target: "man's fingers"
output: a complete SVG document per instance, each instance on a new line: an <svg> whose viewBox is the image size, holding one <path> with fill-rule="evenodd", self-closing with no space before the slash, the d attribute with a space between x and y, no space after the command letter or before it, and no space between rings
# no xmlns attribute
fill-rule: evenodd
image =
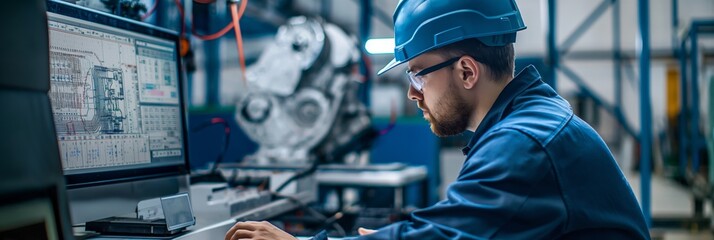
<svg viewBox="0 0 714 240"><path fill-rule="evenodd" d="M373 230L360 227L359 229L358 227L358 231L360 235L366 235L376 232L376 230Z"/></svg>
<svg viewBox="0 0 714 240"><path fill-rule="evenodd" d="M249 230L253 231L257 230L259 226L259 222L250 221L246 221L244 222L240 222L236 223L236 226L238 226L240 230L241 229Z"/></svg>
<svg viewBox="0 0 714 240"><path fill-rule="evenodd" d="M239 230L246 230L253 231L257 229L256 222L238 222L232 226L230 230L225 234L224 240L227 240L236 239L238 238L233 238L233 235Z"/></svg>
<svg viewBox="0 0 714 240"><path fill-rule="evenodd" d="M231 240L246 239L244 238L250 239L254 237L255 233L251 231L247 230L239 229L233 234Z"/></svg>
<svg viewBox="0 0 714 240"><path fill-rule="evenodd" d="M229 230L226 234L224 238L224 240L231 240L232 237L235 232L239 229L237 225L238 224L234 224Z"/></svg>

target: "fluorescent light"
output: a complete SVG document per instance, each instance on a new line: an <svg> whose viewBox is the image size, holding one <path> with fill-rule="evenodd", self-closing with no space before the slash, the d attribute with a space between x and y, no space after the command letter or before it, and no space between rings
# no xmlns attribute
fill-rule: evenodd
<svg viewBox="0 0 714 240"><path fill-rule="evenodd" d="M369 54L393 54L394 52L395 45L394 38L377 38L375 39L368 39L365 45L365 48Z"/></svg>

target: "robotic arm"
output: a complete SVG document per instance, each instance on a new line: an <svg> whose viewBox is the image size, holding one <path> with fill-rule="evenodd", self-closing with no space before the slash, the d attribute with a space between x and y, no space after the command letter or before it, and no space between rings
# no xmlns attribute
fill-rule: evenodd
<svg viewBox="0 0 714 240"><path fill-rule="evenodd" d="M274 43L270 44L262 54L256 64L249 67L247 71L249 93L244 95L237 103L235 118L246 134L260 145L259 150L247 159L257 164L271 164L275 163L296 164L308 163L318 159L334 161L337 153L356 138L372 136L371 122L367 108L360 102L356 95L360 83L352 71L360 56L355 40L335 25L322 23L316 20L303 17L297 17L289 20L288 24L279 28Z"/></svg>

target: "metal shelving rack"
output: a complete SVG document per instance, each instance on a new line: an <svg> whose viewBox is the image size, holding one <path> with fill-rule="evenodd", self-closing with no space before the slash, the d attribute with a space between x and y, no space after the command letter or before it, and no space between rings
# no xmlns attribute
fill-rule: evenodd
<svg viewBox="0 0 714 240"><path fill-rule="evenodd" d="M616 119L627 133L639 140L641 148L640 170L641 192L641 206L648 224L652 227L651 203L652 129L652 117L650 87L650 62L651 58L649 0L638 0L638 47L636 56L639 64L640 111L641 117L640 124L645 131L636 132L627 122L622 111L622 67L624 55L620 43L620 3L616 0L603 0L576 28L563 43L558 44L556 38L557 0L548 0L548 30L547 34L548 60L553 77L552 81L555 89L557 72L559 71L576 84L581 93L592 100L597 105L603 108ZM680 40L676 34L679 27L678 0L672 0L672 27L674 48L671 55L679 59L681 79L681 112L679 116L679 133L680 147L678 151L680 175L686 176L686 170L691 158L692 172L697 172L701 163L700 152L706 149L706 140L700 129L699 80L699 38L703 35L714 35L714 20L694 20ZM615 99L614 104L609 104L593 90L588 87L582 77L562 63L563 57L569 53L572 46L605 13L608 8L612 8L613 49L609 58L614 62ZM709 164L709 182L707 188L694 196L694 218L686 221L690 222L702 220L704 199L712 198L714 183L714 164ZM603 58L602 54L591 58ZM656 54L662 55L661 51Z"/></svg>
<svg viewBox="0 0 714 240"><path fill-rule="evenodd" d="M652 141L652 118L650 88L650 41L649 0L638 0L639 47L637 51L640 73L640 101L641 129L645 129L638 134L627 122L621 108L622 102L622 74L621 67L623 55L620 43L620 6L618 0L603 0L579 25L574 32L569 35L563 43L559 45L556 40L557 0L548 0L548 30L547 34L548 60L553 79L551 80L555 89L557 81L556 82L557 71L561 72L575 83L582 94L591 99L597 105L602 107L616 119L628 134L639 140L641 148L640 170L641 178L641 206L647 222L651 227L651 165L652 159L651 155ZM565 65L561 64L563 56L567 55L574 44L611 6L613 10L613 50L610 58L614 61L615 103L609 104L593 90L588 87L582 77Z"/></svg>
<svg viewBox="0 0 714 240"><path fill-rule="evenodd" d="M706 149L706 142L704 134L700 130L700 118L699 73L699 38L704 35L714 35L714 20L694 20L690 24L688 29L679 41L679 45L678 54L680 66L681 101L682 105L681 112L679 116L679 137L680 141L679 150L679 169L682 176L688 175L686 170L691 158L691 173L698 173L701 162L700 153ZM714 165L710 161L708 170L709 174L709 180L707 186L700 186L694 185L694 213L695 217L703 217L704 211L704 200L712 198L712 188L714 185ZM676 28L679 22L673 20L673 27ZM676 6L678 0L673 0L673 4ZM677 12L673 12L673 16L676 16Z"/></svg>

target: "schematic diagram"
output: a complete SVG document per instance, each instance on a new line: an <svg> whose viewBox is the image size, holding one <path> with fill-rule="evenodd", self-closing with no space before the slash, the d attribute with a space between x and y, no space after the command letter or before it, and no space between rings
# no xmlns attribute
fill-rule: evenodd
<svg viewBox="0 0 714 240"><path fill-rule="evenodd" d="M86 70L91 67L85 66L88 62L83 55L54 51L50 53L50 60L51 64L50 69L51 90L49 94L52 101L55 118L57 132L60 134L77 134L77 132L91 133L98 132L100 127L94 109L87 106L92 104L87 102L88 99L94 99L94 91L87 91L93 87L93 83L88 80L90 72Z"/></svg>
<svg viewBox="0 0 714 240"><path fill-rule="evenodd" d="M124 133L123 123L126 118L124 115L124 102L125 98L124 87L124 81L121 68L109 68L101 66L94 66L93 70L93 74L95 86L95 100L101 125L101 131L104 133Z"/></svg>
<svg viewBox="0 0 714 240"><path fill-rule="evenodd" d="M175 43L167 40L151 38L134 33L99 26L90 22L54 21L51 16L48 24L50 31L50 97L64 170L81 171L87 169L155 163L166 163L181 160L184 153L182 119L180 100L179 76Z"/></svg>
<svg viewBox="0 0 714 240"><path fill-rule="evenodd" d="M132 39L100 31L58 22L49 21L50 33L50 96L61 151L64 169L77 169L118 166L146 163L150 163L149 136L143 135L140 126L141 120L137 90L138 82L135 46Z"/></svg>
<svg viewBox="0 0 714 240"><path fill-rule="evenodd" d="M131 39L62 23L49 21L50 37L51 87L50 96L52 101L56 127L59 134L95 134L99 133L112 134L124 133L128 134L140 132L139 121L138 96L126 94L136 89L137 73L135 48Z"/></svg>

